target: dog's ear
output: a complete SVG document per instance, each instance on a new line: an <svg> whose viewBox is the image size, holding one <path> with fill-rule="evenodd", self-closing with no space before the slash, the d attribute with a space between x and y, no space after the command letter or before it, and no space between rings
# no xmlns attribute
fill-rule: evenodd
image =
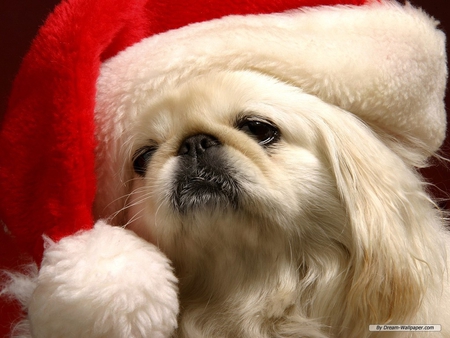
<svg viewBox="0 0 450 338"><path fill-rule="evenodd" d="M358 317L369 324L382 323L401 323L408 322L408 317L418 309L427 288L443 269L439 262L443 262L438 243L439 214L429 196L424 192L423 183L415 170L399 156L368 126L349 113L336 109L336 113L324 118L319 133L321 137L321 153L334 175L341 200L346 209L347 217L346 230L350 245L349 249L350 259L348 270L348 293L344 324L352 328L352 322Z"/></svg>

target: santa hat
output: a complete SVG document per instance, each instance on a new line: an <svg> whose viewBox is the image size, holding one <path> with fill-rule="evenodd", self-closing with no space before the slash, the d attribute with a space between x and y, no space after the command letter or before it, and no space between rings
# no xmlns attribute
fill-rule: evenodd
<svg viewBox="0 0 450 338"><path fill-rule="evenodd" d="M0 218L6 228L41 266L32 302L28 304L33 332L37 336L50 336L53 331L65 337L83 337L75 326L92 329L90 336L167 336L176 326L177 303L175 281L168 261L152 246L120 227L111 227L95 219L92 210L97 188L102 210L112 213L119 208L112 203L120 196L120 190L110 195L107 186L112 186L114 163L108 163L108 143L125 128L133 110L124 108L159 90L173 86L192 76L202 75L215 70L249 70L266 74L299 87L304 91L354 114L371 126L400 142L421 161L437 150L445 137L446 121L443 99L447 77L444 34L436 29L437 23L418 9L391 1L341 0L216 1L200 0L154 2L145 0L68 0L61 3L50 16L34 41L16 78L0 134ZM97 179L95 170L95 152L104 158L106 170ZM113 316L119 312L123 314L120 320ZM96 132L100 147L96 149ZM72 315L77 308L80 316Z"/></svg>

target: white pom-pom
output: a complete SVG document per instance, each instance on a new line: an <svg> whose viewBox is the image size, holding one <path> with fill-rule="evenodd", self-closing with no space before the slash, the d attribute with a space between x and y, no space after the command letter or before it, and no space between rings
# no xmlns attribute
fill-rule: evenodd
<svg viewBox="0 0 450 338"><path fill-rule="evenodd" d="M130 231L117 227L112 227L99 220L93 229L64 238L57 243L47 240L47 246L35 289L28 308L28 315L32 336L38 338L63 338L98 337L119 338L151 337L155 338L170 337L177 326L178 302L176 280L168 259L153 245L145 241Z"/></svg>

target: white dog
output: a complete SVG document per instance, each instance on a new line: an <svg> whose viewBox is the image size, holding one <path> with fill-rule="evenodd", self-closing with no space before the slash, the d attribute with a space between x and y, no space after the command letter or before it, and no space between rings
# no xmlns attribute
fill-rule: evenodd
<svg viewBox="0 0 450 338"><path fill-rule="evenodd" d="M400 143L373 129L353 115L287 84L256 72L215 72L188 80L181 86L153 98L130 127L120 149L123 179L129 189L116 220L160 247L173 263L179 280L181 310L177 337L375 337L378 333L369 331L369 324L442 324L441 334L433 332L432 337L448 337L450 333L450 301L445 246L448 242L441 215L424 190L424 184L410 163L413 156ZM412 333L382 332L380 336L409 337Z"/></svg>
<svg viewBox="0 0 450 338"><path fill-rule="evenodd" d="M427 336L427 332L370 332L371 325L441 325L441 331L428 333L432 337L450 337L450 285L447 267L447 252L450 241L442 212L434 205L416 168L438 149L444 137L445 115L442 100L446 79L444 36L436 28L436 22L414 7L383 1L360 7L325 8L264 16L230 17L181 28L143 41L103 65L98 83L97 122L99 130L97 218L108 217L112 224L124 225L163 250L173 264L179 281L180 312L177 337L338 337L342 338Z"/></svg>

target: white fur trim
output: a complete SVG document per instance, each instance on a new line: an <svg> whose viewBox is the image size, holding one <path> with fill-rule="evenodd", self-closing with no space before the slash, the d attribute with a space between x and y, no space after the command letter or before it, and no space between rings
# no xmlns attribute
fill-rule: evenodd
<svg viewBox="0 0 450 338"><path fill-rule="evenodd" d="M118 338L156 337L157 338L170 337L177 326L178 303L176 281L168 260L159 250L130 231L117 227L112 227L99 220L94 229L64 238L56 244L48 239L43 261L38 277L34 278L35 288L31 297L21 297L28 309L29 324L32 337L59 338L101 337ZM23 284L30 292L29 284ZM16 277L16 286L18 281L24 280ZM17 290L9 290L17 294Z"/></svg>
<svg viewBox="0 0 450 338"><path fill-rule="evenodd" d="M124 117L132 117L146 106L148 101L158 92L167 90L190 78L218 70L252 70L267 74L297 86L329 103L336 105L359 116L367 122L390 133L395 137L410 142L417 139L423 144L421 150L424 158L438 149L445 136L446 120L443 100L447 76L444 33L436 29L437 23L421 11L409 5L403 6L393 1L381 1L362 6L341 6L308 8L279 14L236 16L195 24L148 38L124 51L104 64L98 84L98 123L103 127L108 124L120 133L128 125L128 121L117 122ZM111 112L118 114L111 118Z"/></svg>

